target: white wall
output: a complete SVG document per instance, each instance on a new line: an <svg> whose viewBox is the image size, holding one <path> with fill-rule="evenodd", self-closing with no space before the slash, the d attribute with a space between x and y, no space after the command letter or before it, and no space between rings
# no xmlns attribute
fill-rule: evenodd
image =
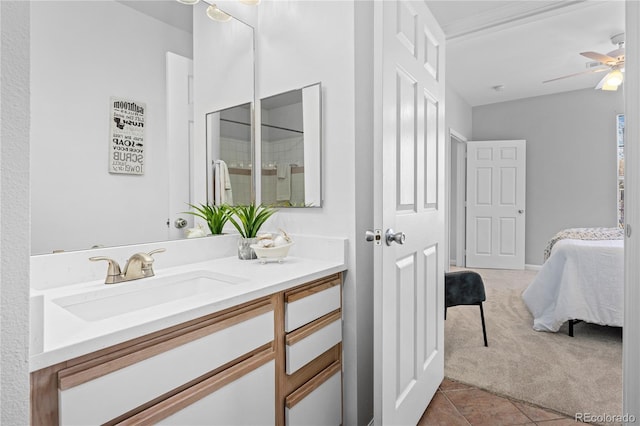
<svg viewBox="0 0 640 426"><path fill-rule="evenodd" d="M453 129L459 134L470 139L472 132L472 108L458 93L451 85L447 85L446 90L446 125L447 129Z"/></svg>
<svg viewBox="0 0 640 426"><path fill-rule="evenodd" d="M29 312L29 191L29 5L25 2L0 2L0 141L0 275L0 424L11 425L29 425L29 387L28 358Z"/></svg>
<svg viewBox="0 0 640 426"><path fill-rule="evenodd" d="M617 227L616 198L617 173L616 114L624 112L623 92L606 92L587 89L483 106L473 107L473 140L509 139L527 139L526 234L525 264L541 265L543 261L543 251L549 239L557 232L565 228L576 227Z"/></svg>
<svg viewBox="0 0 640 426"><path fill-rule="evenodd" d="M195 166L193 170L193 184L196 204L208 202L206 194L212 189L206 183L212 181L212 166L207 161L207 144L197 142L207 140L206 114L254 102L254 30L257 8L243 5L236 1L223 0L217 3L221 9L227 11L240 19L227 22L215 22L206 16L207 3L201 2L193 6L194 56L194 142L195 140L192 162ZM210 152L211 160L218 158L220 153ZM253 117L253 103L248 116ZM208 148L213 151L213 147Z"/></svg>
<svg viewBox="0 0 640 426"><path fill-rule="evenodd" d="M466 140L470 138L472 131L472 108L457 92L453 87L447 84L446 91L446 123L447 133L452 132ZM454 142L450 139L446 142L448 145L446 151L449 155L447 160L448 170L446 179L448 179L450 191L448 192L449 200L447 204L449 208L448 218L449 240L449 260L455 259L457 246L456 241L459 232L465 232L456 228L456 217L458 213L456 200L457 194L457 165L458 159L456 151L456 144L461 142Z"/></svg>
<svg viewBox="0 0 640 426"><path fill-rule="evenodd" d="M163 23L117 2L91 2L31 2L31 140L32 250L34 254L51 252L56 249L72 250L89 248L94 245L118 245L167 239L168 191L157 191L168 186L167 153L166 149L165 54L167 50L190 58L192 53L192 39L190 34ZM146 103L145 124L145 171L143 176L112 174L108 173L110 109L109 98L115 96Z"/></svg>
<svg viewBox="0 0 640 426"><path fill-rule="evenodd" d="M344 236L353 232L355 185L353 181L354 171L354 87L353 30L354 23L353 4L349 2L268 2L261 3L257 38L258 82L257 98L261 98L317 82L322 82L323 110L323 134L324 206L320 209L282 209L278 214L279 226L296 233L316 233L326 235Z"/></svg>

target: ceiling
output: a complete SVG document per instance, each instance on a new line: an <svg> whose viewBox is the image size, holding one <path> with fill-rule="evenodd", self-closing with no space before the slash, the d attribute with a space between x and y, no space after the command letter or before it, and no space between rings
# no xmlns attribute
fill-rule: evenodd
<svg viewBox="0 0 640 426"><path fill-rule="evenodd" d="M447 39L446 50L446 80L471 106L475 106L561 92L595 87L605 73L591 73L547 83L543 81L587 70L587 64L591 61L578 53L586 51L593 51L605 54L617 48L610 40L611 36L624 32L624 1L618 0L543 1L535 0L488 1L428 0L427 4L442 27ZM494 90L494 86L504 86L501 91ZM614 92L603 92L604 97Z"/></svg>
<svg viewBox="0 0 640 426"><path fill-rule="evenodd" d="M426 0L429 7L444 30L447 39L446 52L446 80L471 106L475 106L561 92L595 87L605 73L592 73L547 83L542 81L587 70L588 59L578 54L587 50L606 54L617 47L610 42L611 36L624 32L624 0L566 0L562 1L518 0L487 1L483 0ZM172 0L118 1L190 32L192 8ZM494 86L504 86L501 91L494 90ZM603 96L612 94L604 91Z"/></svg>
<svg viewBox="0 0 640 426"><path fill-rule="evenodd" d="M174 0L116 0L116 1L139 11L163 22L189 33L193 33L193 10L192 6L182 4Z"/></svg>

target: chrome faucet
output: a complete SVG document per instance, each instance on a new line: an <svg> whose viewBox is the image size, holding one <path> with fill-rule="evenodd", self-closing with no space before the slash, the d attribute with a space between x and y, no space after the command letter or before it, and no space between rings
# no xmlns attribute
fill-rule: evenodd
<svg viewBox="0 0 640 426"><path fill-rule="evenodd" d="M163 252L167 249L161 248L147 253L142 252L133 254L127 261L123 272L122 273L118 262L110 258L102 256L90 257L89 260L94 261L99 261L103 260L109 262L107 273L105 280L105 284L111 284L139 279L154 276L153 265L154 259L151 255L158 253Z"/></svg>

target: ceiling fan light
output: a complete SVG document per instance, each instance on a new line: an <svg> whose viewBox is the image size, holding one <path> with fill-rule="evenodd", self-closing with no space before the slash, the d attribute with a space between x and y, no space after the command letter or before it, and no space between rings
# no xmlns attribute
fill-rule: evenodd
<svg viewBox="0 0 640 426"><path fill-rule="evenodd" d="M605 83L605 84L602 85L601 90L606 91L617 91L619 87L619 85L609 85Z"/></svg>
<svg viewBox="0 0 640 426"><path fill-rule="evenodd" d="M218 8L215 4L212 4L207 8L206 12L207 16L211 19L220 22L226 22L230 20L231 19L231 15L230 15Z"/></svg>
<svg viewBox="0 0 640 426"><path fill-rule="evenodd" d="M178 1L180 3L188 5L194 5L198 3L199 3L200 0L175 0Z"/></svg>
<svg viewBox="0 0 640 426"><path fill-rule="evenodd" d="M240 2L246 5L255 6L259 4L260 4L261 0L239 0Z"/></svg>
<svg viewBox="0 0 640 426"><path fill-rule="evenodd" d="M623 81L623 75L621 71L617 69L613 70L607 75L605 83L608 86L613 86L617 87L621 85Z"/></svg>

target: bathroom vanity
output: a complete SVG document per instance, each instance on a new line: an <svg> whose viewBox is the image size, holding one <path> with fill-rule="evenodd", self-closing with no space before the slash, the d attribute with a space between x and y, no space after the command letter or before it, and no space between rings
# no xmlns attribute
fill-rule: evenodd
<svg viewBox="0 0 640 426"><path fill-rule="evenodd" d="M65 285L42 284L32 290L33 304L40 314L33 317L32 332L41 324L41 348L31 355L32 424L222 424L226 425L305 424L312 418L315 423L339 425L342 421L342 273L345 268L343 239L324 239L319 246L332 250L319 258L304 237L295 237L299 247L282 264L240 260L235 256L221 256L212 260L183 264L177 258L165 261L176 266L161 268L162 258L158 254L155 277L111 285L96 280ZM168 242L166 255L190 242ZM35 266L50 270L56 259L49 258ZM194 244L202 246L212 242L210 237ZM69 256L71 262L83 256L77 253Z"/></svg>

